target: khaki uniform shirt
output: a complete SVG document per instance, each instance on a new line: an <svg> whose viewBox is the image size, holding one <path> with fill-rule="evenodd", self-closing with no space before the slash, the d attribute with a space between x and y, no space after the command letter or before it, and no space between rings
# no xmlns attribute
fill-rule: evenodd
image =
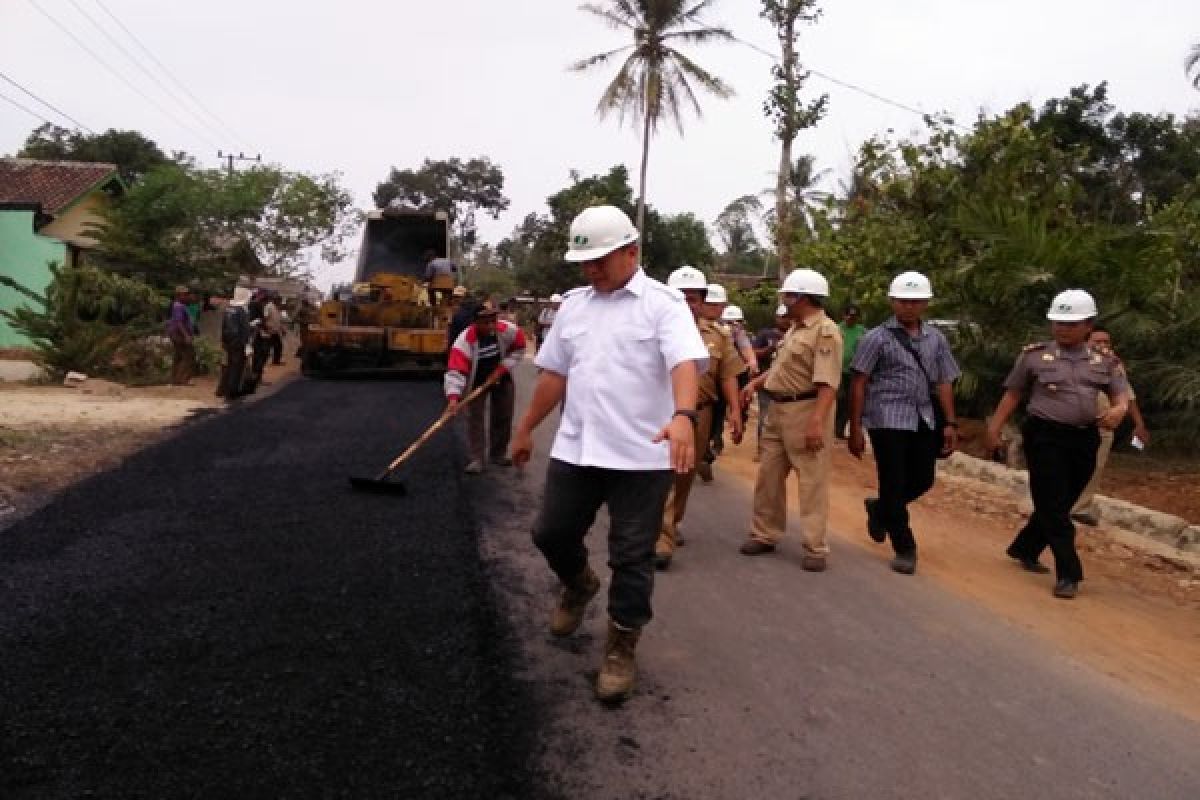
<svg viewBox="0 0 1200 800"><path fill-rule="evenodd" d="M699 404L705 405L715 403L720 396L721 386L724 380L736 376L746 368L734 345L732 336L715 321L700 319L696 323L709 354L709 365L707 371L699 378Z"/></svg>
<svg viewBox="0 0 1200 800"><path fill-rule="evenodd" d="M793 325L781 341L764 386L768 392L786 395L805 393L825 385L837 390L842 374L843 341L838 325L821 310L806 319Z"/></svg>
<svg viewBox="0 0 1200 800"><path fill-rule="evenodd" d="M1050 342L1029 345L1022 352L1004 384L1005 388L1028 394L1027 412L1044 420L1085 428L1096 423L1099 394L1114 397L1128 392L1128 384L1118 359L1092 350L1086 346L1068 350Z"/></svg>

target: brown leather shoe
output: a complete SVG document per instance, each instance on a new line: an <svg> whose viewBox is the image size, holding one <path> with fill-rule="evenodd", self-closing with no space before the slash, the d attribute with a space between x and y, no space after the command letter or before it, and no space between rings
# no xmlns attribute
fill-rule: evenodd
<svg viewBox="0 0 1200 800"><path fill-rule="evenodd" d="M811 572L824 572L827 566L827 559L823 556L803 555L801 566L803 570Z"/></svg>
<svg viewBox="0 0 1200 800"><path fill-rule="evenodd" d="M743 555L752 556L775 552L775 546L752 538L745 541L738 551Z"/></svg>
<svg viewBox="0 0 1200 800"><path fill-rule="evenodd" d="M581 624L588 605L600 588L600 580L589 567L563 588L558 605L554 610L551 623L551 633L556 636L566 636L575 632Z"/></svg>
<svg viewBox="0 0 1200 800"><path fill-rule="evenodd" d="M640 634L640 629L622 629L610 619L604 659L596 679L595 694L597 699L606 703L618 703L625 700L632 694L635 682L636 672L635 650Z"/></svg>

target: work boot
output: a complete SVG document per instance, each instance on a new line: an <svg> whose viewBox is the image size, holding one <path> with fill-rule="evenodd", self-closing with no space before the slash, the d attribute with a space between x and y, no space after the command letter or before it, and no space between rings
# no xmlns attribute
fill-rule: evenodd
<svg viewBox="0 0 1200 800"><path fill-rule="evenodd" d="M564 585L559 602L553 613L551 624L551 633L556 636L567 636L575 632L581 624L588 605L600 588L600 581L591 568L587 567L584 571L570 582Z"/></svg>
<svg viewBox="0 0 1200 800"><path fill-rule="evenodd" d="M479 460L471 460L466 466L464 472L470 475L477 475L483 473L483 463Z"/></svg>
<svg viewBox="0 0 1200 800"><path fill-rule="evenodd" d="M500 456L491 458L491 463L497 466L506 467L511 467L514 463L510 457L504 456Z"/></svg>
<svg viewBox="0 0 1200 800"><path fill-rule="evenodd" d="M633 692L636 673L635 650L640 634L640 629L622 628L610 619L604 658L596 680L595 693L597 699L606 703L618 703L628 698Z"/></svg>
<svg viewBox="0 0 1200 800"><path fill-rule="evenodd" d="M704 460L699 460L696 465L696 471L703 483L710 483L713 479L713 472L711 463Z"/></svg>

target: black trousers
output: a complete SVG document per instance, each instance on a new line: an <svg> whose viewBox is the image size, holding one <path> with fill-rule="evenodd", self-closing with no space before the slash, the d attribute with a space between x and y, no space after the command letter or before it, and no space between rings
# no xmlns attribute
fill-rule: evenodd
<svg viewBox="0 0 1200 800"><path fill-rule="evenodd" d="M253 336L253 346L252 371L256 379L261 379L271 348L271 341L269 337L257 334Z"/></svg>
<svg viewBox="0 0 1200 800"><path fill-rule="evenodd" d="M244 393L244 383L246 362L245 345L229 345L223 344L226 360L221 372L217 390L217 395L232 399Z"/></svg>
<svg viewBox="0 0 1200 800"><path fill-rule="evenodd" d="M1012 557L1035 561L1048 546L1053 552L1058 580L1082 581L1083 577L1082 565L1075 547L1075 528L1070 517L1071 510L1087 485L1094 471L1100 435L1096 427L1077 428L1030 416L1022 428L1024 451L1029 472L1029 482L1034 511L1007 551Z"/></svg>
<svg viewBox="0 0 1200 800"><path fill-rule="evenodd" d="M916 546L907 506L925 494L934 484L937 458L942 446L941 437L921 420L918 431L877 428L868 430L875 458L879 488L876 518L886 529L896 554L915 552Z"/></svg>
<svg viewBox="0 0 1200 800"><path fill-rule="evenodd" d="M654 578L654 546L659 532L666 498L676 476L672 470L637 471L582 467L552 458L548 466L542 507L533 531L533 541L561 581L568 582L581 574L589 562L584 540L601 505L607 506L611 524L608 539L608 565L612 571L608 599L608 615L622 627L641 628L652 618L651 600Z"/></svg>
<svg viewBox="0 0 1200 800"><path fill-rule="evenodd" d="M849 417L849 404L850 386L854 372L846 371L842 373L836 397L835 416L835 438L844 439Z"/></svg>

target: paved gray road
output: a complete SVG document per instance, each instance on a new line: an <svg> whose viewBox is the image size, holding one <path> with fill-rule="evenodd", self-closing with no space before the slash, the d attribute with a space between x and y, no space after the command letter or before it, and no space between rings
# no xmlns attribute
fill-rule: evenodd
<svg viewBox="0 0 1200 800"><path fill-rule="evenodd" d="M746 527L750 497L731 480L697 487L685 527L690 544L656 586L656 615L639 648L640 691L622 710L605 710L591 700L590 684L602 652L604 603L594 603L581 634L563 643L545 633L556 584L528 540L554 422L544 424L538 454L526 474L492 471L474 488L485 528L481 541L525 650L526 673L551 709L541 735L542 765L572 798L1196 798L1200 796L1200 726L1142 702L1118 684L925 579L895 576L876 558L849 546L836 550L829 573L802 573L794 537L774 557L747 559L735 553ZM594 564L604 577L602 519L590 538ZM521 396L526 397L534 376L521 373Z"/></svg>

